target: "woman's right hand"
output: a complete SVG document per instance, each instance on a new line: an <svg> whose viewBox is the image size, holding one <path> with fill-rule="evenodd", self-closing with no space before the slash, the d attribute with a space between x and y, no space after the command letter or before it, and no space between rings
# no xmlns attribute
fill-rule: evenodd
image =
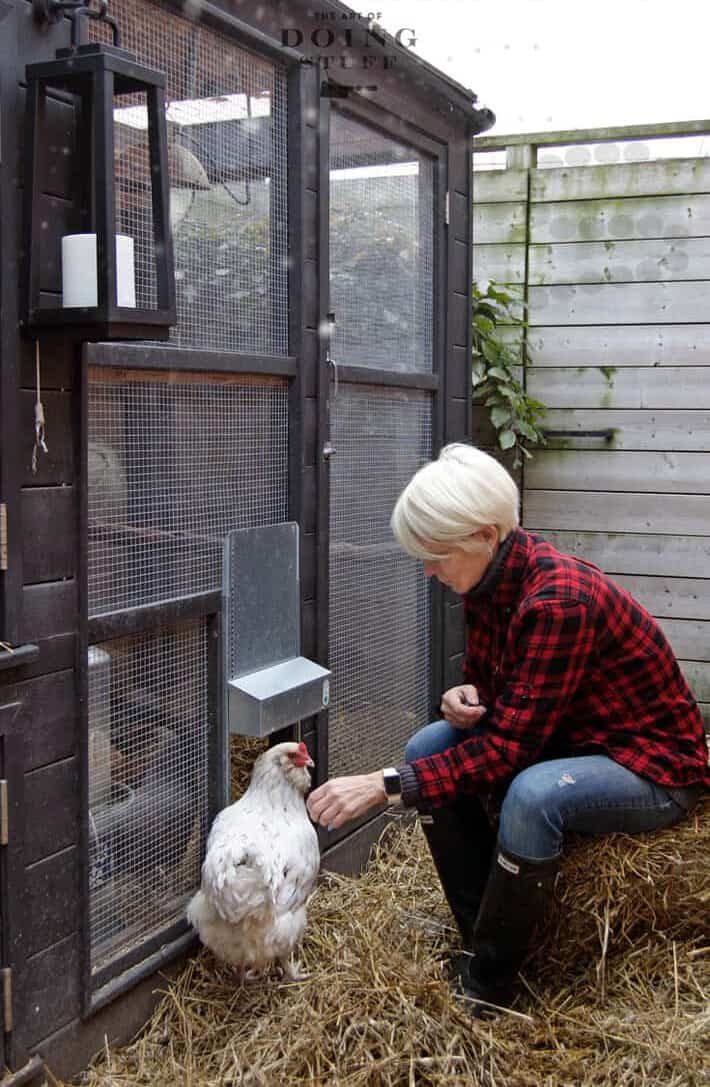
<svg viewBox="0 0 710 1087"><path fill-rule="evenodd" d="M477 689L472 684L464 684L449 689L443 694L440 709L444 717L453 727L466 729L473 728L481 719L486 712L486 707L480 704Z"/></svg>

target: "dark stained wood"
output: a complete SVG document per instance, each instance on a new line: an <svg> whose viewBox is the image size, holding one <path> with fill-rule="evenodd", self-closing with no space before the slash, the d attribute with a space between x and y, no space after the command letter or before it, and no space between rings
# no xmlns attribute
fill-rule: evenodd
<svg viewBox="0 0 710 1087"><path fill-rule="evenodd" d="M20 700L0 705L0 773L7 782L8 814L8 843L2 850L2 864L0 868L0 952L3 964L13 971L13 1012L16 1018L23 1008L22 989L26 954L24 938L25 913L24 908L24 872L23 839L25 823L23 751L23 732L27 723L27 709ZM3 1059L11 1068L23 1064L27 1055L15 1031L5 1034Z"/></svg>
<svg viewBox="0 0 710 1087"><path fill-rule="evenodd" d="M301 531L306 534L312 534L316 532L318 505L317 500L318 494L316 486L317 467L305 466L303 470L303 494L301 514Z"/></svg>
<svg viewBox="0 0 710 1087"><path fill-rule="evenodd" d="M93 617L88 621L88 637L91 644L115 638L127 637L162 626L167 626L216 614L221 609L221 591L214 590L177 598L173 600L123 610Z"/></svg>
<svg viewBox="0 0 710 1087"><path fill-rule="evenodd" d="M23 1017L18 1024L17 1031L26 1049L34 1048L38 1041L79 1016L78 971L80 952L78 935L74 934L28 960L25 977Z"/></svg>
<svg viewBox="0 0 710 1087"><path fill-rule="evenodd" d="M42 342L40 346L40 381L42 396L49 390L68 391L74 386L76 379L74 356L70 344L56 342L50 348ZM34 394L36 387L36 362L34 341L24 338L19 342L21 386Z"/></svg>
<svg viewBox="0 0 710 1087"><path fill-rule="evenodd" d="M77 588L74 579L35 585L25 586L22 595L24 612L25 628L32 635L30 640L35 641L58 634L76 631L78 623Z"/></svg>
<svg viewBox="0 0 710 1087"><path fill-rule="evenodd" d="M406 389L422 389L426 391L436 391L439 386L439 378L437 373L385 370L367 366L349 365L338 365L338 381Z"/></svg>
<svg viewBox="0 0 710 1087"><path fill-rule="evenodd" d="M450 268L451 277L450 284L453 289L461 293L465 293L470 282L469 274L470 248L468 244L454 237L450 242L452 257Z"/></svg>
<svg viewBox="0 0 710 1087"><path fill-rule="evenodd" d="M462 682L463 670L463 654L457 654L448 658L446 662L444 681L444 688L445 690Z"/></svg>
<svg viewBox="0 0 710 1087"><path fill-rule="evenodd" d="M75 659L75 633L50 637L45 639L38 639L37 644L38 654L33 653L30 660L15 667L3 669L2 676L2 684L12 684L61 670L73 666Z"/></svg>
<svg viewBox="0 0 710 1087"><path fill-rule="evenodd" d="M65 1026L37 1039L35 1048L40 1048L44 1057L56 1076L68 1081L87 1065L90 1057L104 1047L104 1036L108 1037L111 1047L127 1044L147 1021L153 1009L162 998L164 990L184 966L188 955L183 955L180 959L161 968L160 973L147 978L129 992L94 1014L87 1020L74 1019Z"/></svg>
<svg viewBox="0 0 710 1087"><path fill-rule="evenodd" d="M301 651L304 656L315 660L317 656L316 606L316 600L309 600L302 604L301 625Z"/></svg>
<svg viewBox="0 0 710 1087"><path fill-rule="evenodd" d="M462 400L466 398L470 399L472 386L471 377L471 356L469 351L465 348L453 345L449 352L447 371L448 376L447 385L447 394L450 398Z"/></svg>
<svg viewBox="0 0 710 1087"><path fill-rule="evenodd" d="M79 768L75 757L25 773L25 863L29 865L78 843L79 836Z"/></svg>
<svg viewBox="0 0 710 1087"><path fill-rule="evenodd" d="M450 295L450 341L452 345L466 348L469 335L470 323L470 309L471 305L470 294L463 294L455 292Z"/></svg>
<svg viewBox="0 0 710 1087"><path fill-rule="evenodd" d="M300 560L301 598L303 602L314 600L316 595L316 539L314 534L305 534L301 537Z"/></svg>
<svg viewBox="0 0 710 1087"><path fill-rule="evenodd" d="M76 518L76 496L73 486L25 488L21 494L21 503L23 542L23 571L26 585L73 577L75 570L78 545Z"/></svg>
<svg viewBox="0 0 710 1087"><path fill-rule="evenodd" d="M73 756L78 744L76 696L73 670L64 670L14 684L2 690L3 697L8 696L21 702L24 708L21 733L24 747L24 764L27 771Z"/></svg>
<svg viewBox="0 0 710 1087"><path fill-rule="evenodd" d="M468 200L470 196L472 169L472 143L470 137L470 130L462 138L461 134L449 142L449 185L450 191L459 193Z"/></svg>
<svg viewBox="0 0 710 1087"><path fill-rule="evenodd" d="M447 441L464 441L468 440L470 436L467 419L468 411L468 402L465 400L451 399L447 405Z"/></svg>
<svg viewBox="0 0 710 1087"><path fill-rule="evenodd" d="M0 9L0 72L2 76L0 106L0 322L0 433L2 440L0 451L0 495L7 509L8 555L8 568L0 577L0 639L16 645L29 641L24 636L21 608L22 562L19 498L20 452L17 343L19 251L16 242L16 225L20 217L20 203L16 179L8 164L13 163L19 120L19 89L11 74L15 70L18 5L4 4Z"/></svg>
<svg viewBox="0 0 710 1087"><path fill-rule="evenodd" d="M48 454L38 453L36 474L33 474L31 466L35 435L34 428L36 393L28 389L20 393L20 417L22 485L26 487L47 486L53 484L68 484L74 482L75 474L71 420L72 404L71 393L46 389L40 392L45 416L45 432Z"/></svg>
<svg viewBox="0 0 710 1087"><path fill-rule="evenodd" d="M33 956L75 932L77 923L76 890L79 880L80 855L77 847L70 847L45 860L29 866L25 873L25 919L24 934L26 955Z"/></svg>
<svg viewBox="0 0 710 1087"><path fill-rule="evenodd" d="M304 438L303 461L304 465L312 466L316 464L319 452L317 444L318 440L317 425L317 414L318 406L315 397L304 398L303 405L303 430Z"/></svg>
<svg viewBox="0 0 710 1087"><path fill-rule="evenodd" d="M175 370L205 374L266 374L281 377L293 377L296 372L296 359L291 356L236 355L230 352L177 348L170 345L145 344L140 343L108 343L86 344L84 350L86 361L91 366L138 371L134 380L145 380L144 371L162 372Z"/></svg>
<svg viewBox="0 0 710 1087"><path fill-rule="evenodd" d="M457 656L464 652L465 644L463 602L448 603L445 608L445 633L447 649L451 655Z"/></svg>
<svg viewBox="0 0 710 1087"><path fill-rule="evenodd" d="M306 189L304 193L303 206L303 229L305 258L312 261L317 259L316 241L317 237L317 210L318 206L317 193L310 189Z"/></svg>

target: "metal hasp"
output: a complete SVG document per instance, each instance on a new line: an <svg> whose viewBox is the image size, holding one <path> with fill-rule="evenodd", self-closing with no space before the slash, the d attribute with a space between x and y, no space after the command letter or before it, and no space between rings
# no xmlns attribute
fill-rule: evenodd
<svg viewBox="0 0 710 1087"><path fill-rule="evenodd" d="M225 655L226 697L226 719L230 733L262 737L306 717L314 715L329 705L331 671L300 655L300 597L297 523L284 523L230 532L225 539L223 571L224 612L226 619Z"/></svg>

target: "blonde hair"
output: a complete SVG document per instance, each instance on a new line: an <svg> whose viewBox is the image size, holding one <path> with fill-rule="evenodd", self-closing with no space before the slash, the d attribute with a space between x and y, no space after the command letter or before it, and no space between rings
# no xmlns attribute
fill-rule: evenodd
<svg viewBox="0 0 710 1087"><path fill-rule="evenodd" d="M479 449L465 443L452 443L442 449L438 459L427 464L417 471L398 499L391 517L391 527L400 545L411 555L420 559L440 559L442 554L429 551L425 545L429 542L475 551L486 548L487 544L471 538L486 525L496 525L501 543L518 525L519 491L511 476L495 459Z"/></svg>

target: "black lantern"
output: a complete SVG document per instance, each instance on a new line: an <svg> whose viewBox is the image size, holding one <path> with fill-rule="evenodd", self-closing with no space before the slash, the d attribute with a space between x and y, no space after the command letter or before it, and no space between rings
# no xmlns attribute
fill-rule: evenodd
<svg viewBox="0 0 710 1087"><path fill-rule="evenodd" d="M68 10L72 20L71 47L57 50L55 60L27 65L27 174L25 190L25 239L27 246L26 326L31 335L55 330L78 340L167 339L176 318L174 271L169 214L169 192L164 73L141 65L135 56L119 46L118 26L106 13L106 0L101 0L98 11L67 0L34 0L35 17L52 21L52 16ZM40 171L42 149L51 139L48 133L51 115L69 109L74 143L64 151L71 156L72 190L63 202L48 197ZM84 21L97 18L111 26L114 44L81 43Z"/></svg>

